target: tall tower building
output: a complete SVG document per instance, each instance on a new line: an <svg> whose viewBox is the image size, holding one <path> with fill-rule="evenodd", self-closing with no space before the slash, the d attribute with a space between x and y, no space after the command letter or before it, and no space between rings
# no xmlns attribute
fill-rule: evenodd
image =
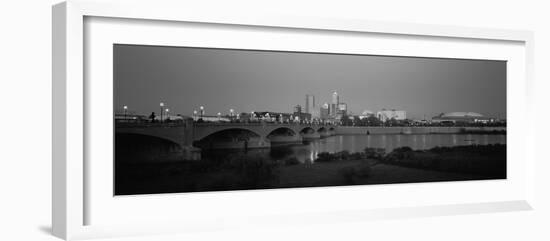
<svg viewBox="0 0 550 241"><path fill-rule="evenodd" d="M305 113L314 114L312 113L315 109L316 104L315 101L315 96L313 95L306 95L305 112Z"/></svg>
<svg viewBox="0 0 550 241"><path fill-rule="evenodd" d="M335 117L338 111L339 99L338 93L335 90L332 95L332 103L330 105L330 115L334 117Z"/></svg>
<svg viewBox="0 0 550 241"><path fill-rule="evenodd" d="M325 120L329 119L329 104L327 103L325 103L321 106L320 111L320 118L321 120Z"/></svg>

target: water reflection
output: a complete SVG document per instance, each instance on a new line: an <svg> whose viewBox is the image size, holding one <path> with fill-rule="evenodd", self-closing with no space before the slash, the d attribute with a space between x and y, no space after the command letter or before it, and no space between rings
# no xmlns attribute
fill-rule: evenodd
<svg viewBox="0 0 550 241"><path fill-rule="evenodd" d="M335 136L307 142L300 145L296 145L277 147L273 147L270 149L253 149L246 152L247 155L260 155L273 160L283 160L290 157L295 157L302 163L315 160L318 154L322 152L328 152L332 153L346 150L350 152L362 152L366 147L381 148L386 148L386 153L398 147L408 146L415 150L428 149L438 146L450 146L480 144L484 145L491 144L506 144L506 135L461 134L414 134L410 135L349 135ZM235 152L244 153L244 150L218 150L203 152L203 158L210 158L213 156L222 156Z"/></svg>

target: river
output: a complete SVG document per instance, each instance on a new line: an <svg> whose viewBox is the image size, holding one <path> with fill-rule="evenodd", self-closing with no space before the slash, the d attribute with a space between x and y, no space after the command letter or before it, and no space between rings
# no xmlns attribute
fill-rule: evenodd
<svg viewBox="0 0 550 241"><path fill-rule="evenodd" d="M480 145L495 144L506 144L506 135L488 134L381 134L379 135L338 135L306 142L302 144L286 146L272 147L269 149L252 149L245 152L242 150L225 150L203 151L202 156L205 158L225 156L232 153L244 153L247 155L262 156L269 159L281 160L292 157L296 157L302 163L308 161L315 160L318 154L322 152L334 153L346 150L351 153L363 151L366 147L381 148L385 148L387 153L398 147L407 146L415 150L423 150L432 148L438 146L450 146L469 145L476 144Z"/></svg>

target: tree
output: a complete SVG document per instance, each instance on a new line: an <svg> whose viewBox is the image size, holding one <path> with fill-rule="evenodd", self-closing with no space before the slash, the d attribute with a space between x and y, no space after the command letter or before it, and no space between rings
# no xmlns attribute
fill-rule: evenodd
<svg viewBox="0 0 550 241"><path fill-rule="evenodd" d="M351 119L350 118L348 115L344 115L343 117L342 115L341 123L342 121L342 125L346 126L350 126L353 125L353 120Z"/></svg>
<svg viewBox="0 0 550 241"><path fill-rule="evenodd" d="M367 124L367 126L380 126L382 123L378 118L373 115L370 116L366 118Z"/></svg>

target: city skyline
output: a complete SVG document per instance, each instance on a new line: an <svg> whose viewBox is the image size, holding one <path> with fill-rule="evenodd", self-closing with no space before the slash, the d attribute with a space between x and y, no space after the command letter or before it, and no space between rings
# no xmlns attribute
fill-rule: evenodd
<svg viewBox="0 0 550 241"><path fill-rule="evenodd" d="M359 115L366 109L374 112L384 109L406 110L411 119L429 118L443 112L470 111L494 117L506 117L506 63L502 61L445 59L306 53L170 47L123 45L114 45L115 110L125 106L139 114L158 113L160 101L164 103L172 114L192 115L193 110L198 110L199 106L204 106L206 115L215 115L219 112L224 114L233 109L238 113L255 111L292 112L294 105L300 105L311 112L311 108L303 97L313 96L314 108L319 112L324 103L335 106L333 93L338 91L337 103L345 102L348 110Z"/></svg>

